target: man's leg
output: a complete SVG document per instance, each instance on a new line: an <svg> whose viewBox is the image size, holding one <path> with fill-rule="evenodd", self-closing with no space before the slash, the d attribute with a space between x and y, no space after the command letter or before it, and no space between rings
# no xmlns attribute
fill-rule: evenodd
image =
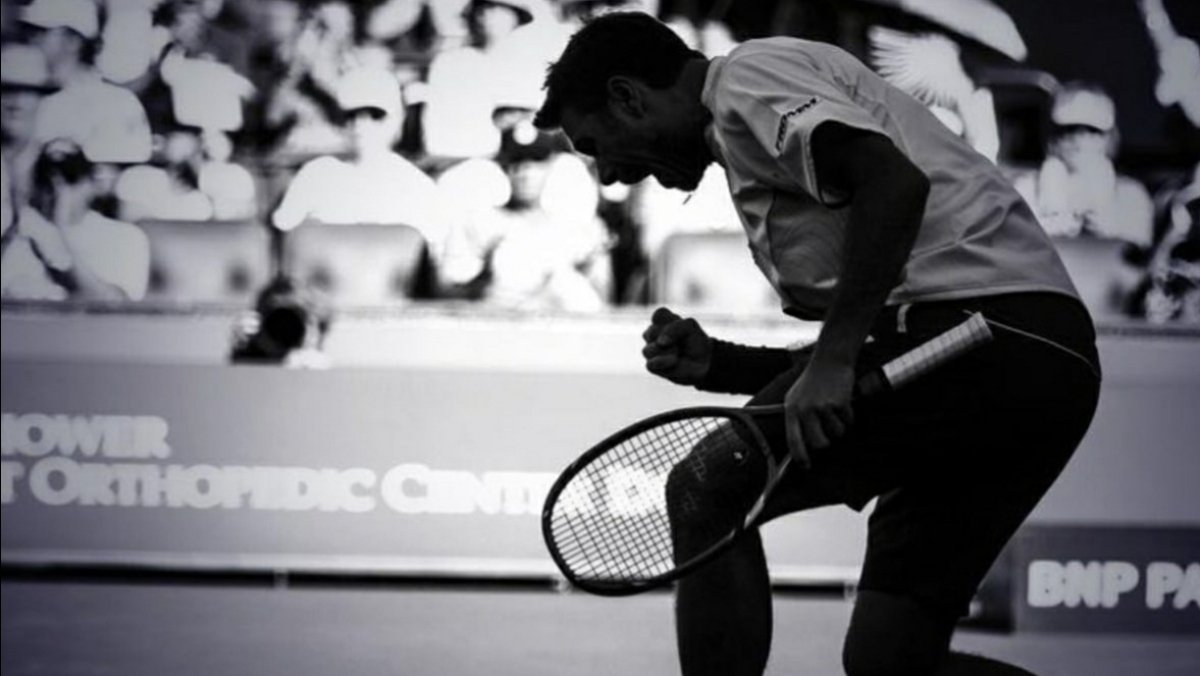
<svg viewBox="0 0 1200 676"><path fill-rule="evenodd" d="M1097 403L1099 383L1093 331L1085 310L1077 301L1044 293L967 301L986 316L1042 337L1036 341L1023 333L996 329L992 343L898 392L871 420L863 411L855 430L860 442L845 451L903 461L895 470L908 474L900 489L881 494L872 514L859 595L844 648L844 667L850 676L902 674L1028 676L1025 670L995 660L949 652L954 625L996 557L1064 468L1088 428ZM957 320L962 309L953 304L915 307L908 317L908 330L929 333ZM864 469L879 466L863 461Z"/></svg>
<svg viewBox="0 0 1200 676"><path fill-rule="evenodd" d="M768 572L758 529L745 534L731 549L679 581L676 586L676 619L678 643L683 674L687 676L724 676L761 675L765 668L771 643L772 623L771 595ZM784 479L765 508L759 523L763 524L782 515L843 502L838 490L839 483L822 474L794 468ZM677 556L681 561L689 558L696 550L688 542L690 519L675 517L673 524ZM673 472L668 491L687 490L688 471ZM706 526L722 517L691 514L695 522Z"/></svg>
<svg viewBox="0 0 1200 676"><path fill-rule="evenodd" d="M843 650L843 664L847 676L1033 676L1030 671L988 658L947 651L955 623L951 616L931 611L915 601L899 595L863 589L857 599Z"/></svg>
<svg viewBox="0 0 1200 676"><path fill-rule="evenodd" d="M679 581L676 586L676 629L682 671L685 676L760 676L766 667L772 638L771 592L767 566L758 530L746 533L731 549ZM732 527L757 496L758 483L749 479L757 473L753 468L727 472L729 448L722 446L720 434L714 434L697 445L691 458L673 469L666 488L677 560L687 560L712 541L704 534L724 520L723 528ZM834 487L821 475L794 468L777 489L759 521L764 523L783 514L841 502ZM778 403L799 374L799 368L781 375L753 398L748 405ZM782 414L775 423L765 422L763 431L774 448L783 448ZM723 507L732 504L743 505L740 515ZM713 513L705 513L704 505L715 505ZM698 465L707 471L697 473L693 468ZM698 498L688 501L689 494Z"/></svg>
<svg viewBox="0 0 1200 676"><path fill-rule="evenodd" d="M678 582L676 608L678 645L683 673L688 676L759 676L765 668L771 641L771 607L769 581L760 535L755 531L747 534L730 550ZM754 479L765 471L765 460L739 453L740 447L725 426L713 431L671 470L665 490L676 562L682 564L701 554L714 542L714 535L729 532L754 501L760 483Z"/></svg>
<svg viewBox="0 0 1200 676"><path fill-rule="evenodd" d="M676 626L682 673L688 676L759 676L764 672L769 653L772 631L772 613L768 573L759 533L755 531L744 536L730 551L678 582L676 589Z"/></svg>

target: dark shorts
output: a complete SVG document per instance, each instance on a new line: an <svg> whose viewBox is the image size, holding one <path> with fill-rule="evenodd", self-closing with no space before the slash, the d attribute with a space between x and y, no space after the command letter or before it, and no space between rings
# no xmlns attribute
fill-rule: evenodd
<svg viewBox="0 0 1200 676"><path fill-rule="evenodd" d="M983 577L1003 547L1064 468L1090 424L1099 394L1099 368L1092 322L1085 308L1076 300L1056 294L1015 294L909 306L901 321L897 308L887 308L860 355L860 371L875 367L966 319L968 312L981 311L985 317L1038 336L1057 345L993 326L994 341L901 388L855 404L855 426L832 446L814 454L811 470L790 472L768 506L769 518L819 505L846 504L858 510L878 498L869 520L868 539L860 588L908 596L936 612L962 616ZM804 360L776 378L750 401L750 405L779 404L804 367ZM763 427L776 454L787 453L782 418Z"/></svg>

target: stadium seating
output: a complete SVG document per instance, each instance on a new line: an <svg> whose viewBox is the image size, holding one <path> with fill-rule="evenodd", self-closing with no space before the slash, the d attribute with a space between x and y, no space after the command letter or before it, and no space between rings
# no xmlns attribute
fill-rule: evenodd
<svg viewBox="0 0 1200 676"><path fill-rule="evenodd" d="M675 233L666 239L651 269L651 286L656 302L710 311L742 313L779 311L779 301L774 291L754 263L744 234L737 232Z"/></svg>
<svg viewBox="0 0 1200 676"><path fill-rule="evenodd" d="M271 275L269 235L265 228L251 221L210 221L202 222L147 220L138 223L149 238L151 251L151 270L146 302L208 303L249 303Z"/></svg>
<svg viewBox="0 0 1200 676"><path fill-rule="evenodd" d="M427 295L430 282L430 263L425 239L419 231L411 226L376 224L331 225L307 222L287 234L283 254L283 270L297 282L300 287L320 292L334 306L371 306L403 304L413 298Z"/></svg>
<svg viewBox="0 0 1200 676"><path fill-rule="evenodd" d="M667 238L651 269L651 284L655 302L717 312L772 312L778 310L779 300L753 261L742 233L705 232L701 233L677 233ZM1089 237L1054 239L1055 245L1084 301L1097 319L1117 319L1124 315L1124 305L1129 294L1140 278L1140 271L1125 261L1124 255L1127 244L1120 240Z"/></svg>

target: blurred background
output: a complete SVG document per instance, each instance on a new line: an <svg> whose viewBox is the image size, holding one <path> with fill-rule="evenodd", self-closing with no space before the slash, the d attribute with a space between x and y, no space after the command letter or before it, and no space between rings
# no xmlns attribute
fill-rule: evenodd
<svg viewBox="0 0 1200 676"><path fill-rule="evenodd" d="M571 153L564 138L532 127L546 66L587 18L616 9L651 12L707 56L723 55L746 39L782 34L841 45L916 99L1006 174L1046 227L1097 322L1106 377L1099 416L1081 451L981 591L973 623L1015 633L1018 639L975 638L1064 673L1135 673L1129 664L1164 666L1144 673L1197 673L1200 661L1200 503L1197 499L1200 373L1200 7L1195 0L77 0L1 1L3 182L0 288L2 321L4 673L32 673L60 648L36 641L41 626L85 637L98 623L142 631L111 618L111 608L161 608L160 601L94 579L247 582L387 583L409 593L479 584L542 589L557 580L537 531L542 497L560 467L613 429L670 406L738 401L669 387L640 371L640 333L652 307L664 304L699 317L714 335L760 345L814 341L820 326L787 319L751 259L719 166L689 195L656 184L601 187L590 162ZM836 597L816 612L842 621L861 558L862 517L824 510L769 527L768 548L780 590ZM322 673L322 661L216 651L171 634L153 655L124 640L79 641L72 664L116 664L114 673L160 673L186 654L196 673ZM515 673L588 673L553 627L584 601L549 601L534 599L529 623L556 636L562 653L536 662L518 648L539 639L495 633L489 650L514 650ZM482 667L429 636L408 673L474 673ZM516 596L487 602L445 593L421 602L465 604L442 619L405 615L405 626L450 627L479 603L507 613ZM613 638L643 619L669 632L665 596L611 626ZM195 603L214 609L206 627L245 610L219 584ZM665 633L627 671L673 668ZM780 658L780 673L802 664L834 670L837 654L801 651ZM296 632L307 600L264 621ZM370 640L347 649L364 659L380 649Z"/></svg>

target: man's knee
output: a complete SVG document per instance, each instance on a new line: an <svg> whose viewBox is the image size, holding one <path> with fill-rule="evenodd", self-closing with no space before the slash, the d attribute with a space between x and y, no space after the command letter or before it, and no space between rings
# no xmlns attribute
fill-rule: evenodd
<svg viewBox="0 0 1200 676"><path fill-rule="evenodd" d="M760 482L762 473L746 465L752 462L765 462L759 458L755 458L724 431L717 431L701 440L688 456L674 466L668 474L665 489L665 500L673 534L677 543L689 541L713 543L716 536L722 535L737 525L757 495L755 481L757 475Z"/></svg>
<svg viewBox="0 0 1200 676"><path fill-rule="evenodd" d="M948 651L950 635L954 624L951 620L940 618L913 600L902 596L861 589L858 596L843 649L843 666L848 676L918 676L935 673Z"/></svg>
<svg viewBox="0 0 1200 676"><path fill-rule="evenodd" d="M668 475L665 488L666 507L673 531L678 535L685 535L708 525L721 516L719 505L722 493L729 489L722 484L727 484L730 478L714 470L699 448L698 449L671 469Z"/></svg>

